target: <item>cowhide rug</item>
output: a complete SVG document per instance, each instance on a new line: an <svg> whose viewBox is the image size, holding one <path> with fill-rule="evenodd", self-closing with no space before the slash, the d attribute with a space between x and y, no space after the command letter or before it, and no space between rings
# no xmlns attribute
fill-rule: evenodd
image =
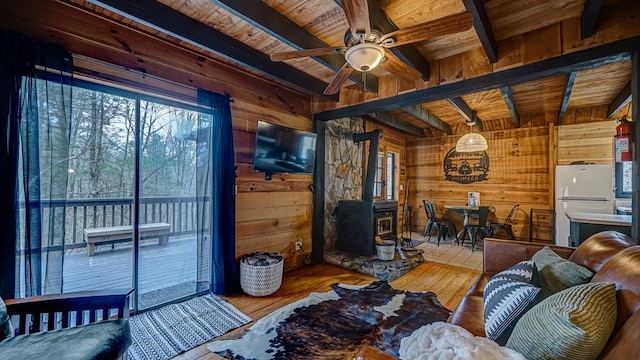
<svg viewBox="0 0 640 360"><path fill-rule="evenodd" d="M337 284L332 285L333 290L325 293L313 293L307 297L282 308L259 320L239 339L214 341L208 345L209 350L230 359L342 359L354 353L365 344L398 357L401 339L409 335L422 326L437 321L445 321L450 313L431 292L417 293L395 290L386 281L379 281L365 287L359 287Z"/></svg>

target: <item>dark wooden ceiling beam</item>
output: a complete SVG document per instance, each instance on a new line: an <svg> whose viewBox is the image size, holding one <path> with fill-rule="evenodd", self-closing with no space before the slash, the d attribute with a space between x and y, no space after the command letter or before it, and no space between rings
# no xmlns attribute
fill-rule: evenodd
<svg viewBox="0 0 640 360"><path fill-rule="evenodd" d="M585 0L584 5L583 12L581 16L581 40L591 36L595 33L597 22L598 17L602 4L602 0Z"/></svg>
<svg viewBox="0 0 640 360"><path fill-rule="evenodd" d="M490 63L496 63L498 59L497 42L493 33L490 21L487 14L482 0L462 0L467 11L471 13L473 17L473 25L477 35L480 40L488 59L489 59Z"/></svg>
<svg viewBox="0 0 640 360"><path fill-rule="evenodd" d="M563 95L558 114L557 124L560 125L566 112L571 95L573 88L576 76L577 76L577 72L571 72L567 77L564 88Z"/></svg>
<svg viewBox="0 0 640 360"><path fill-rule="evenodd" d="M233 0L211 0L222 8L239 17L253 26L258 28L279 40L299 50L317 48L327 48L332 46L322 41L262 1L258 0L245 0L241 1ZM343 56L327 55L323 56L313 57L319 62L337 72L341 69L345 61ZM366 86L369 91L377 93L378 89L378 78L374 75L370 73L364 73L366 77ZM350 79L360 86L364 86L361 72L354 72Z"/></svg>
<svg viewBox="0 0 640 360"><path fill-rule="evenodd" d="M427 124L427 125L448 135L452 135L453 134L451 126L429 111L418 104L403 107L399 110L403 111L412 116Z"/></svg>
<svg viewBox="0 0 640 360"><path fill-rule="evenodd" d="M135 2L128 0L89 0L89 2L121 15L127 18L151 27L156 30L174 37L205 50L209 51L269 77L284 81L308 93L321 95L326 87L326 83L304 72L284 63L273 63L267 55L247 45L184 14L158 2L154 1Z"/></svg>
<svg viewBox="0 0 640 360"><path fill-rule="evenodd" d="M631 89L631 81L625 85L625 86L616 96L612 102L608 105L607 116L609 118L611 118L630 102L632 98Z"/></svg>
<svg viewBox="0 0 640 360"><path fill-rule="evenodd" d="M522 66L438 86L418 90L364 103L347 106L337 109L316 113L313 117L318 120L329 120L343 117L358 116L372 112L387 111L417 104L440 100L493 89L506 87L560 75L565 75L575 71L585 70L631 59L631 53L640 48L640 36L633 37L554 57L527 64Z"/></svg>
<svg viewBox="0 0 640 360"><path fill-rule="evenodd" d="M518 128L520 127L520 122L519 115L511 89L509 86L504 86L500 88L501 94L509 111L512 121L515 127Z"/></svg>
<svg viewBox="0 0 640 360"><path fill-rule="evenodd" d="M464 100L460 97L456 97L454 98L450 98L446 100L468 121L475 121L475 127L480 131L484 131L482 121L477 115L476 111L472 110Z"/></svg>
<svg viewBox="0 0 640 360"><path fill-rule="evenodd" d="M430 77L430 67L429 63L420 53L416 48L411 45L405 45L391 48L390 50L395 56L421 73L421 77L424 81L428 81ZM385 34L399 29L380 8L379 0L368 0L370 19L373 27L379 27ZM341 8L342 4L340 0L334 0Z"/></svg>
<svg viewBox="0 0 640 360"><path fill-rule="evenodd" d="M423 129L397 117L389 112L381 112L377 113L371 113L366 115L365 117L371 118L371 119L408 134L423 138L425 137Z"/></svg>

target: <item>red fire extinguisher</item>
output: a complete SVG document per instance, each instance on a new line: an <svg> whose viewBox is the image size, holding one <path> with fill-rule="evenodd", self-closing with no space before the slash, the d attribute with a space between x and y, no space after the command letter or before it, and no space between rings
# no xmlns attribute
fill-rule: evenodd
<svg viewBox="0 0 640 360"><path fill-rule="evenodd" d="M615 161L619 163L628 161L632 161L632 128L631 124L627 121L626 116L619 120L618 119L619 124L616 128L615 141Z"/></svg>

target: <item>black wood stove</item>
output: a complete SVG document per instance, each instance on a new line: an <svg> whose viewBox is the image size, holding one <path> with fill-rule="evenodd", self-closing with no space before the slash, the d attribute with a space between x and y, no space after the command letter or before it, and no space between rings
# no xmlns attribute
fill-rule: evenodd
<svg viewBox="0 0 640 360"><path fill-rule="evenodd" d="M361 255L372 255L376 253L375 244L375 236L379 236L383 239L396 241L397 235L397 214L398 202L393 200L380 200L376 201L358 200L342 200L338 202L337 213L337 236L335 245L338 250L344 251Z"/></svg>
<svg viewBox="0 0 640 360"><path fill-rule="evenodd" d="M377 159L377 152L379 140L382 135L382 130L375 130L371 132L353 135L354 142L370 140L367 171L364 183L363 200L342 200L338 202L337 212L336 235L335 247L339 250L362 255L372 255L376 253L375 244L375 237L379 235L382 239L397 241L397 214L398 202L394 200L373 200L374 181Z"/></svg>

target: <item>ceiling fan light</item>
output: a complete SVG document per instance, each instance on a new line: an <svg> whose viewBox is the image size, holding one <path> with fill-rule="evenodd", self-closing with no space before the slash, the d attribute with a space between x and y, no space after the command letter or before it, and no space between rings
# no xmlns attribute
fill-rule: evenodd
<svg viewBox="0 0 640 360"><path fill-rule="evenodd" d="M456 145L456 152L461 153L468 152L472 152L483 151L487 150L488 146L486 139L482 135L478 133L468 133L461 137L458 141Z"/></svg>
<svg viewBox="0 0 640 360"><path fill-rule="evenodd" d="M364 72L371 70L377 66L382 60L385 54L384 50L381 46L371 43L361 43L353 46L346 51L345 56L346 61L355 69L359 71Z"/></svg>

